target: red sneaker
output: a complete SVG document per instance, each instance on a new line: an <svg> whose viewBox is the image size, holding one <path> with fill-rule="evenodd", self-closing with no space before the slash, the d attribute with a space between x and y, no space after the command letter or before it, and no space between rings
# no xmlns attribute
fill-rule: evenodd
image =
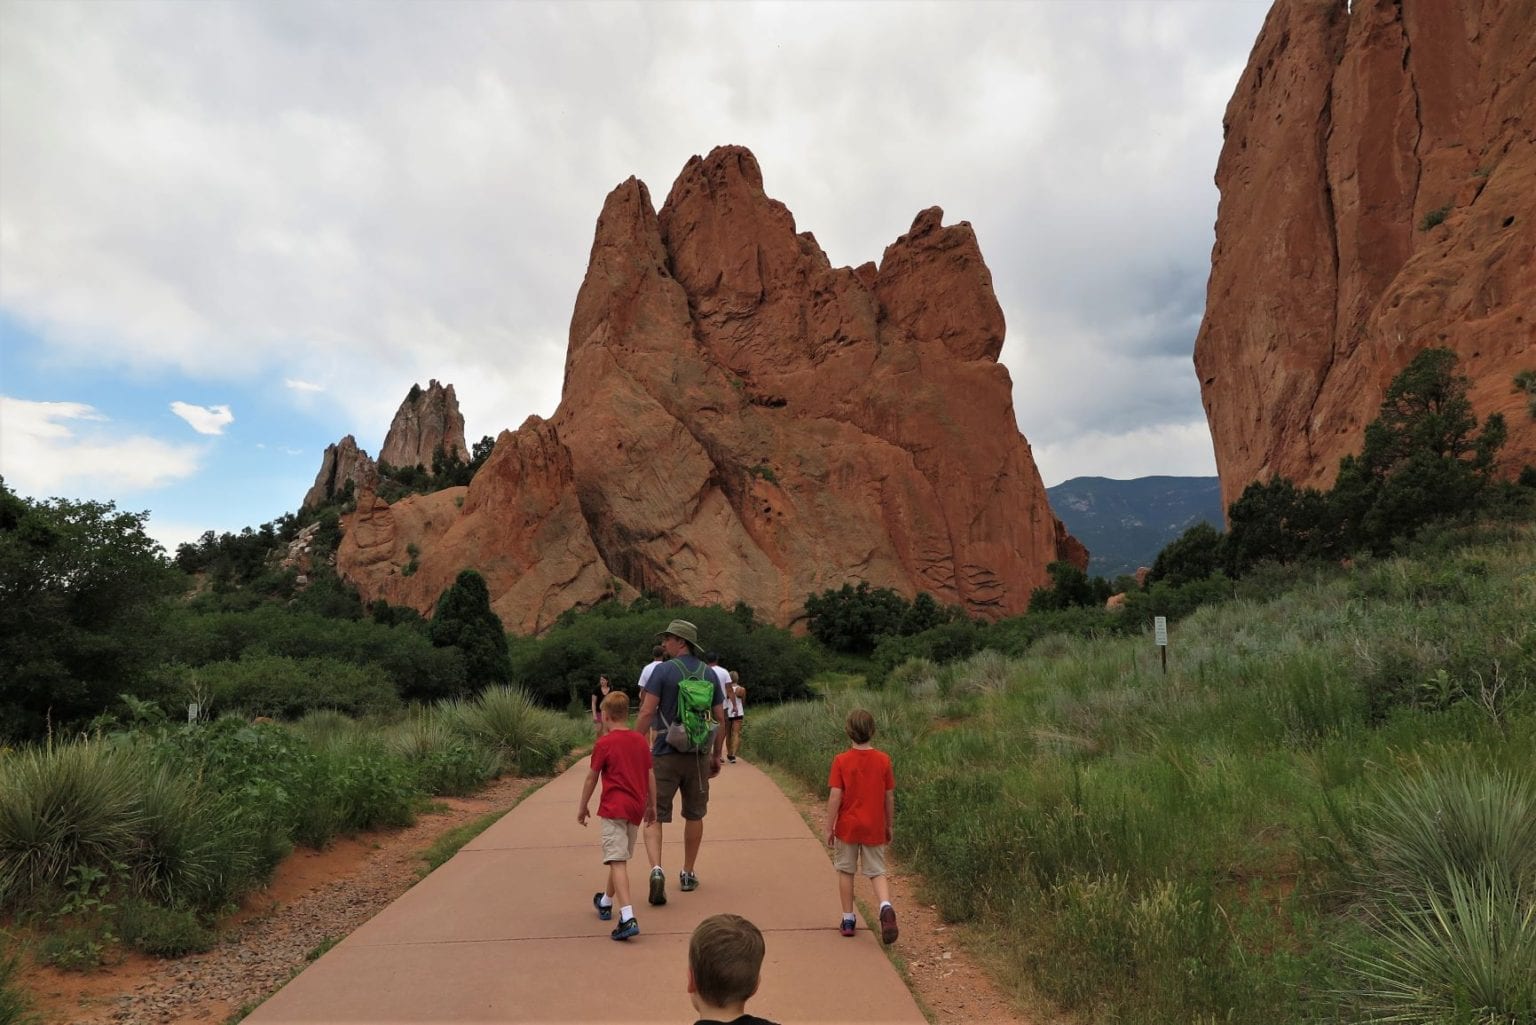
<svg viewBox="0 0 1536 1025"><path fill-rule="evenodd" d="M888 905L881 908L879 915L881 927L881 936L884 944L889 945L895 942L899 935L894 909Z"/></svg>

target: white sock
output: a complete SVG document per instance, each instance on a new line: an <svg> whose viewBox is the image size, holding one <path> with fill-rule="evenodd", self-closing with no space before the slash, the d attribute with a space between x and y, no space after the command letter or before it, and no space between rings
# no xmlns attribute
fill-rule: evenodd
<svg viewBox="0 0 1536 1025"><path fill-rule="evenodd" d="M890 901L882 901L880 905L880 909L882 910L885 908L892 906Z"/></svg>
<svg viewBox="0 0 1536 1025"><path fill-rule="evenodd" d="M605 894L600 898L600 906L605 907L612 907L612 901L611 897Z"/></svg>
<svg viewBox="0 0 1536 1025"><path fill-rule="evenodd" d="M620 921L622 922L632 920L634 917L632 905L625 905L620 912Z"/></svg>
<svg viewBox="0 0 1536 1025"><path fill-rule="evenodd" d="M653 866L653 872L663 872L662 866L658 865Z"/></svg>
<svg viewBox="0 0 1536 1025"><path fill-rule="evenodd" d="M846 913L846 911L843 915L843 920L846 922L856 922L856 917L854 913Z"/></svg>

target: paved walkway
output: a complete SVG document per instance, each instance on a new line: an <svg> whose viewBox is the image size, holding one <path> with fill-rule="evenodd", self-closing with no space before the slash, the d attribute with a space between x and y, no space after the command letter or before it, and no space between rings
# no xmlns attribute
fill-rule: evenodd
<svg viewBox="0 0 1536 1025"><path fill-rule="evenodd" d="M761 987L748 1010L786 1025L849 1023L926 1024L909 992L862 921L855 939L839 936L836 885L827 851L771 779L745 762L726 766L713 784L695 892L684 894L676 887L682 852L681 820L667 825L664 862L668 872L668 904L658 908L645 904L647 869L642 842L630 867L640 936L617 944L591 908L591 895L605 883L595 818L585 829L575 823L577 800L590 763L583 761L533 794L449 861L318 960L245 1020L250 1025L368 1023L691 1023L695 1017L686 991L687 945L693 927L706 916L727 911L744 915L764 932L767 947Z"/></svg>

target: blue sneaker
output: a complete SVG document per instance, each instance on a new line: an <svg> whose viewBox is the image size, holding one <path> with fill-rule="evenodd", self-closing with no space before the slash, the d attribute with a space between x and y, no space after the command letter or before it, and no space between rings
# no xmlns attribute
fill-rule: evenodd
<svg viewBox="0 0 1536 1025"><path fill-rule="evenodd" d="M685 870L680 872L680 889L685 892L690 892L698 888L699 882L696 875L692 872Z"/></svg>
<svg viewBox="0 0 1536 1025"><path fill-rule="evenodd" d="M611 933L611 939L618 941L624 941L638 935L640 931L636 919L632 918L622 921Z"/></svg>
<svg viewBox="0 0 1536 1025"><path fill-rule="evenodd" d="M611 920L613 915L613 909L611 905L605 907L602 903L602 898L606 895L600 892L593 895L593 904L597 911L600 920L605 921Z"/></svg>

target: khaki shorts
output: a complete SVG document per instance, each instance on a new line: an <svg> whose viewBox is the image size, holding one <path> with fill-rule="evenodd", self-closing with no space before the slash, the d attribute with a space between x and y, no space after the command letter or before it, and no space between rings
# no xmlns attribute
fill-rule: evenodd
<svg viewBox="0 0 1536 1025"><path fill-rule="evenodd" d="M851 875L856 874L861 861L862 863L862 875L871 878L886 875L884 844L870 846L846 843L838 838L834 838L834 850L833 861L834 867L838 872Z"/></svg>
<svg viewBox="0 0 1536 1025"><path fill-rule="evenodd" d="M602 818L601 822L602 826L601 839L604 864L631 861L639 826L624 819Z"/></svg>
<svg viewBox="0 0 1536 1025"><path fill-rule="evenodd" d="M659 755L653 758L653 766L657 784L657 821L663 823L672 821L673 798L681 789L682 799L682 817L686 820L702 820L707 813L711 756L709 752Z"/></svg>

